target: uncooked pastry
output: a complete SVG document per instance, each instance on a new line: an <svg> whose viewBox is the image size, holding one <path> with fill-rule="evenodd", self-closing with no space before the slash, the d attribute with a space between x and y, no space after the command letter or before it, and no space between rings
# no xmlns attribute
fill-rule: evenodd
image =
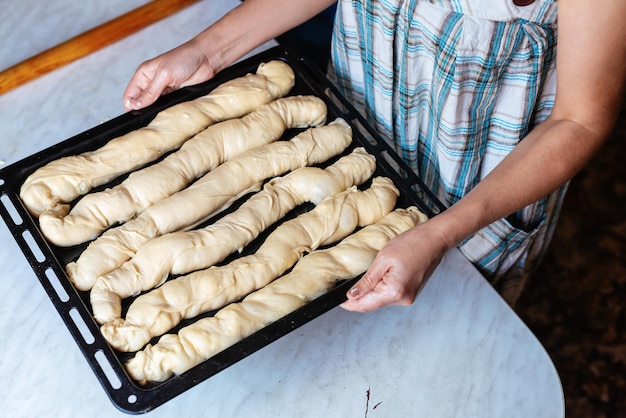
<svg viewBox="0 0 626 418"><path fill-rule="evenodd" d="M67 213L68 209L65 204L88 192L95 187L109 182L120 175L134 170L158 158L165 153L177 148L186 140L215 122L245 115L260 106L288 93L294 85L295 75L290 66L282 61L277 60L260 64L256 73L233 79L222 84L205 96L172 106L158 113L154 119L145 127L130 132L112 140L97 150L77 155L60 158L38 169L26 179L20 190L21 199L32 214L38 216L45 211L49 210Z"/></svg>
<svg viewBox="0 0 626 418"><path fill-rule="evenodd" d="M126 363L126 368L132 378L143 384L152 381L163 381L175 374L181 374L271 323L276 321L329 290L339 280L353 278L365 272L373 261L377 253L390 239L424 221L427 217L414 207L406 209L397 209L375 224L368 226L349 236L335 246L328 249L316 251L304 257L296 264L291 272L247 296L242 302L230 304L211 317L201 319L182 329L176 334L167 334L160 338L157 344L147 346Z"/></svg>
<svg viewBox="0 0 626 418"><path fill-rule="evenodd" d="M150 274L149 263L136 264L131 261L125 263L119 268L97 278L90 295L94 318L100 323L110 322L121 316L121 300L160 285L168 278L167 271L162 274ZM300 190L292 189L296 198L304 202L304 198L308 198L312 203L317 204L327 197L337 193L352 185L357 181L362 182L374 173L375 165L375 159L362 149L358 148L334 164L335 169L327 171L320 168L304 167L297 172L295 185L301 188ZM195 260L207 267L211 265L207 262L215 255L207 254L207 260ZM261 224L252 226L252 230L262 231L268 225ZM234 215L235 221L242 216L247 216L247 212L241 212L240 216ZM253 217L252 222L258 220L263 222L263 217ZM141 271L145 266L147 271Z"/></svg>
<svg viewBox="0 0 626 418"><path fill-rule="evenodd" d="M190 228L228 207L241 196L260 189L264 180L294 169L323 162L345 150L352 140L351 127L342 119L337 119L326 126L310 128L288 141L278 141L250 150L235 157L219 166L188 187L149 207L137 217L118 227L108 230L85 249L76 262L67 264L66 269L68 275L78 289L87 290L93 286L97 278L108 273L121 266L123 262L131 258L141 245L156 237L166 233Z"/></svg>
<svg viewBox="0 0 626 418"><path fill-rule="evenodd" d="M59 246L72 246L94 239L110 226L129 220L153 204L188 186L191 182L234 156L243 152L279 139L287 129L319 126L325 122L327 109L324 101L314 96L293 96L273 101L240 118L230 119L210 126L185 142L178 150L155 164L134 172L117 186L100 192L87 194L66 214L59 210L43 212L39 218L40 227L46 239ZM147 144L137 143L133 145L144 148ZM133 154L138 152L128 149Z"/></svg>
<svg viewBox="0 0 626 418"><path fill-rule="evenodd" d="M224 266L216 266L168 281L162 286L138 297L130 306L125 319L119 318L104 325L101 329L103 335L113 347L123 351L136 351L145 345L152 337L161 335L179 324L181 320L195 317L203 313L220 308L268 284L289 269L304 255L322 246L334 243L352 233L356 228L371 224L379 220L394 208L399 193L391 180L379 177L374 179L370 188L363 192L357 190L356 186L324 200L312 210L282 224L268 236L258 250L253 254L239 258ZM111 300L96 300L92 297L92 307L96 318ZM115 310L122 308L116 303Z"/></svg>
<svg viewBox="0 0 626 418"><path fill-rule="evenodd" d="M253 195L236 210L220 218L206 227L194 230L169 233L151 240L139 248L134 256L113 272L104 276L103 280L124 283L141 284L141 289L149 289L164 281L170 273L178 275L207 268L223 260L229 255L242 249L268 227L283 217L295 207L306 202L318 203L324 199L345 190L354 185L360 185L372 176L376 167L375 158L362 148L357 148L350 153L324 169L316 167L303 167L284 176L274 178L264 185L263 190Z"/></svg>

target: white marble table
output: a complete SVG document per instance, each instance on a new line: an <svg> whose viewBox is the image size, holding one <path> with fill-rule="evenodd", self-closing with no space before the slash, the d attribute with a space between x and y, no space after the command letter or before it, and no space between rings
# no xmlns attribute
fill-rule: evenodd
<svg viewBox="0 0 626 418"><path fill-rule="evenodd" d="M0 70L5 69L84 32L133 9L146 4L150 0L110 0L103 2L88 0L79 2L64 0L52 0L44 4L35 0L0 0L0 10L2 10L2 19L0 25L0 38L6 47L0 48Z"/></svg>
<svg viewBox="0 0 626 418"><path fill-rule="evenodd" d="M150 417L478 417L564 417L564 402L560 381L552 362L536 338L468 262L455 250L447 255L413 306L406 308L387 308L363 316L336 308L146 414ZM127 416L113 406L3 222L0 224L0 417L104 417ZM238 2L234 1L205 1L92 55L0 97L0 168L121 114L121 94L137 63L184 41ZM63 1L58 0L57 14L63 12Z"/></svg>

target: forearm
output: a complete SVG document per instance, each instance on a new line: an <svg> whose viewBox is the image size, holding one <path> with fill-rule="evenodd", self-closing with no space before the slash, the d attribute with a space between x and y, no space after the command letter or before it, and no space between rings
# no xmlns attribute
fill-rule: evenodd
<svg viewBox="0 0 626 418"><path fill-rule="evenodd" d="M239 6L230 11L221 19L194 38L190 43L201 49L213 68L218 71L228 66L255 48L308 20L321 12L333 4L336 0L246 0Z"/></svg>
<svg viewBox="0 0 626 418"><path fill-rule="evenodd" d="M573 177L593 155L610 133L617 117L626 87L626 29L622 23L626 12L626 3L622 0L609 0L601 7L584 0L569 0L559 5L559 34L557 60L557 87L555 105L550 117L534 129L486 178L461 200L442 215L435 218L432 226L446 237L448 245L455 245L485 226L543 197Z"/></svg>
<svg viewBox="0 0 626 418"><path fill-rule="evenodd" d="M608 132L593 131L574 121L553 116L539 125L486 177L462 199L442 214L433 219L431 227L436 228L444 237L449 247L453 247L482 228L534 202L553 191L572 178L596 152L604 140Z"/></svg>

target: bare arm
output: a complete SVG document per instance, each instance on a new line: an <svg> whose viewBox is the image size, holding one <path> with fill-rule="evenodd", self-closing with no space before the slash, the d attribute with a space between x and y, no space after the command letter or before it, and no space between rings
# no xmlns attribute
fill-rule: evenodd
<svg viewBox="0 0 626 418"><path fill-rule="evenodd" d="M185 86L196 84L211 78L218 72L234 62L255 48L308 20L333 4L336 0L246 0L208 28L186 43L153 59L141 64L130 81L124 94L124 105L126 110L137 109L151 104L161 95Z"/></svg>
<svg viewBox="0 0 626 418"><path fill-rule="evenodd" d="M626 17L626 3L622 0L607 0L599 4L585 0L560 0L559 5L559 31L557 61L557 89L554 109L550 117L534 129L486 178L461 200L442 214L404 234L384 248L366 275L348 294L349 300L343 306L350 310L365 311L392 304L410 304L445 252L485 226L541 198L572 178L596 153L611 131L619 112L626 82L626 26L622 23Z"/></svg>
<svg viewBox="0 0 626 418"><path fill-rule="evenodd" d="M610 133L619 112L626 76L626 30L622 22L626 16L626 2L619 0L605 1L601 6L584 0L561 0L559 4L559 33L557 59L557 89L554 109L550 117L530 133L503 162L457 205L439 221L450 237L450 243L457 243L470 234L498 219L546 195L573 177L597 151ZM466 220L471 213L472 223ZM460 212L464 214L461 222Z"/></svg>

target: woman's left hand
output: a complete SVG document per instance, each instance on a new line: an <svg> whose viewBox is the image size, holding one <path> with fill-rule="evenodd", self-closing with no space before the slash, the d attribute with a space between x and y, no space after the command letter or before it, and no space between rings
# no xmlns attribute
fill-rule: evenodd
<svg viewBox="0 0 626 418"><path fill-rule="evenodd" d="M441 232L431 226L430 220L399 235L387 243L379 252L370 268L363 276L347 293L348 300L339 306L351 311L365 312L391 305L409 305L413 303L419 292L438 265L450 246Z"/></svg>

